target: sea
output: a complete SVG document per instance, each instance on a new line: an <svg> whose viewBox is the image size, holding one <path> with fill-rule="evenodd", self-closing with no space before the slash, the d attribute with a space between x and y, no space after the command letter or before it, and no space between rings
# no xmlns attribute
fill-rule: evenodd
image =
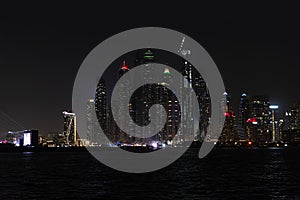
<svg viewBox="0 0 300 200"><path fill-rule="evenodd" d="M204 199L300 199L300 147L236 148L223 148L214 148L210 154L202 159L198 158L198 148L191 148L180 158L170 165L158 171L137 174L117 171L102 164L86 151L78 152L0 152L0 199L119 199Z"/></svg>

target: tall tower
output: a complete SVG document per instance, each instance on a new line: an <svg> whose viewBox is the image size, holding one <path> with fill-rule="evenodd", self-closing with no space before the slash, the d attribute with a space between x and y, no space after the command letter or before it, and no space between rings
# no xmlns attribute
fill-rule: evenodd
<svg viewBox="0 0 300 200"><path fill-rule="evenodd" d="M270 105L269 101L269 97L265 95L256 95L258 96L253 96L252 95L250 104L251 112L251 118L245 122L254 121L256 122L256 130L251 132L251 137L254 142L261 143L269 142L272 140L271 123L270 125L271 119L271 118L269 106Z"/></svg>
<svg viewBox="0 0 300 200"><path fill-rule="evenodd" d="M95 100L89 100L87 107L87 126L88 130L87 135L89 140L93 143L101 144L105 143L104 138L100 138L100 133L99 126L100 124L101 128L105 134L109 134L108 131L108 122L107 115L108 117L107 108L107 92L105 80L101 79L100 79L97 85L95 97ZM94 116L93 108L95 110L96 114L96 116ZM97 123L99 124L94 124Z"/></svg>
<svg viewBox="0 0 300 200"><path fill-rule="evenodd" d="M200 74L195 74L194 72L193 77L193 87L196 94L199 105L200 113L199 128L199 132L196 139L202 141L207 133L208 129L208 125L210 120L210 98L208 88L204 80Z"/></svg>
<svg viewBox="0 0 300 200"><path fill-rule="evenodd" d="M95 100L90 98L87 104L87 139L92 143L96 140L95 137L95 132L94 127L95 129L95 124L96 120L94 119L97 119L95 115L94 116L95 106ZM96 95L97 97L97 93L96 91Z"/></svg>
<svg viewBox="0 0 300 200"><path fill-rule="evenodd" d="M152 63L155 62L155 56L151 49L147 49L144 53L142 57L138 59L139 64L145 64L145 68L144 77L145 83L150 83L143 86L142 87L142 97L141 101L143 105L142 106L141 120L143 123L142 125L146 126L149 122L149 114L148 112L151 106L152 101L154 100L152 80L153 79L151 75L150 75L153 70L153 66ZM142 139L142 142L146 143L150 141L152 139L146 138L148 139ZM144 129L142 134L145 133L145 131Z"/></svg>
<svg viewBox="0 0 300 200"><path fill-rule="evenodd" d="M168 141L173 141L174 138L177 133L179 126L180 116L180 112L179 103L177 97L167 88L169 84L173 84L173 81L171 76L171 72L169 68L165 68L163 72L163 76L164 82L160 84L164 86L166 86L162 88L162 92L160 94L159 99L163 100L165 102L160 102L166 107L167 113L167 118L165 130L166 135L165 136Z"/></svg>
<svg viewBox="0 0 300 200"><path fill-rule="evenodd" d="M120 86L119 93L118 92L119 99L121 99L125 97L129 97L129 86L130 88L129 80L125 80ZM130 103L129 105L125 105L125 107L122 107L120 106L118 115L115 117L118 117L121 124L120 125L124 127L124 125L128 123L124 118L124 112L128 112L130 107ZM118 142L125 143L129 142L127 136L127 132L128 134L130 130L122 130L120 128L118 133L116 133L117 135ZM126 73L130 70L129 69L124 60L123 63L120 67L119 70L119 78L120 78Z"/></svg>
<svg viewBox="0 0 300 200"><path fill-rule="evenodd" d="M76 117L75 113L70 112L66 111L65 111L62 113L64 118L64 129L63 134L65 137L65 144L68 145L75 146L76 144L77 137L76 136L77 132L76 127Z"/></svg>
<svg viewBox="0 0 300 200"><path fill-rule="evenodd" d="M230 96L226 92L226 112L224 113L225 117L225 121L222 133L220 137L220 142L224 144L232 144L232 143L237 141L238 140L238 136L236 130L235 120L235 116L233 111L232 104Z"/></svg>
<svg viewBox="0 0 300 200"><path fill-rule="evenodd" d="M183 60L183 65L182 72L183 78L181 81L181 85L182 91L180 96L182 97L181 102L182 102L181 109L181 116L184 122L185 121L192 121L193 119L193 106L190 106L194 103L192 99L193 87L193 70L191 63L190 63L184 59ZM193 138L188 137L185 135L187 134L183 135L184 133L179 133L179 137L180 141L179 142L195 140L193 139L197 138L197 134L195 132ZM189 125L183 124L185 130L193 131L194 130L194 126L190 123ZM186 93L188 94L182 94L183 90L188 92ZM183 54L185 58L188 55L184 54Z"/></svg>
<svg viewBox="0 0 300 200"><path fill-rule="evenodd" d="M249 139L249 137L246 130L247 129L246 124L247 126L246 120L250 118L250 102L248 97L246 93L245 92L241 95L240 99L238 111L237 127L237 131L240 139L242 140Z"/></svg>

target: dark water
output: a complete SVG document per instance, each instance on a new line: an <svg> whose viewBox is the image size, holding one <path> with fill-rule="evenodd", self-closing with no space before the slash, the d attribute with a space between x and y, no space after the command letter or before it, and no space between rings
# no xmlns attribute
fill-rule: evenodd
<svg viewBox="0 0 300 200"><path fill-rule="evenodd" d="M101 199L217 199L252 199L256 198L275 199L300 199L300 148L270 149L215 149L205 158L201 160L197 158L197 149L190 150L181 158L171 165L159 171L143 174L129 174L116 171L101 164L86 152L45 152L23 153L0 153L0 172L1 176L0 183L0 199Z"/></svg>

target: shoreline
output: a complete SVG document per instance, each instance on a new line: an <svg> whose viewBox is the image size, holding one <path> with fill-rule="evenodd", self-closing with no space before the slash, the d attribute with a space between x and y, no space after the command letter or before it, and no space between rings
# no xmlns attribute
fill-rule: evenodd
<svg viewBox="0 0 300 200"><path fill-rule="evenodd" d="M158 150L160 149L155 149L147 147L135 146L112 147L96 147L98 146L92 147L77 146L65 147L28 147L24 146L22 147L18 147L11 145L0 145L0 153L3 152L7 153L10 152L89 152L87 148L104 148L108 149L121 148L129 152L142 153L152 152ZM278 146L274 144L270 144L265 146L244 146L228 145L224 145L216 144L213 148L220 149L250 149L248 150L255 149L281 149L296 148L300 148L300 146L297 142L297 144L290 144L287 146L282 145ZM199 142L194 142L190 145L189 149L194 148L198 148L198 150L201 146L201 143ZM168 148L182 148L179 146L177 147L165 147Z"/></svg>

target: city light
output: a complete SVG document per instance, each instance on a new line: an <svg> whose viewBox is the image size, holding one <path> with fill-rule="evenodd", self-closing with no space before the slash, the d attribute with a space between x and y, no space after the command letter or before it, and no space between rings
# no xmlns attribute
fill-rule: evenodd
<svg viewBox="0 0 300 200"><path fill-rule="evenodd" d="M24 133L24 137L23 135L24 139L24 145L23 143L24 146L31 145L31 133Z"/></svg>
<svg viewBox="0 0 300 200"><path fill-rule="evenodd" d="M278 105L270 105L269 108L272 109L278 109Z"/></svg>

